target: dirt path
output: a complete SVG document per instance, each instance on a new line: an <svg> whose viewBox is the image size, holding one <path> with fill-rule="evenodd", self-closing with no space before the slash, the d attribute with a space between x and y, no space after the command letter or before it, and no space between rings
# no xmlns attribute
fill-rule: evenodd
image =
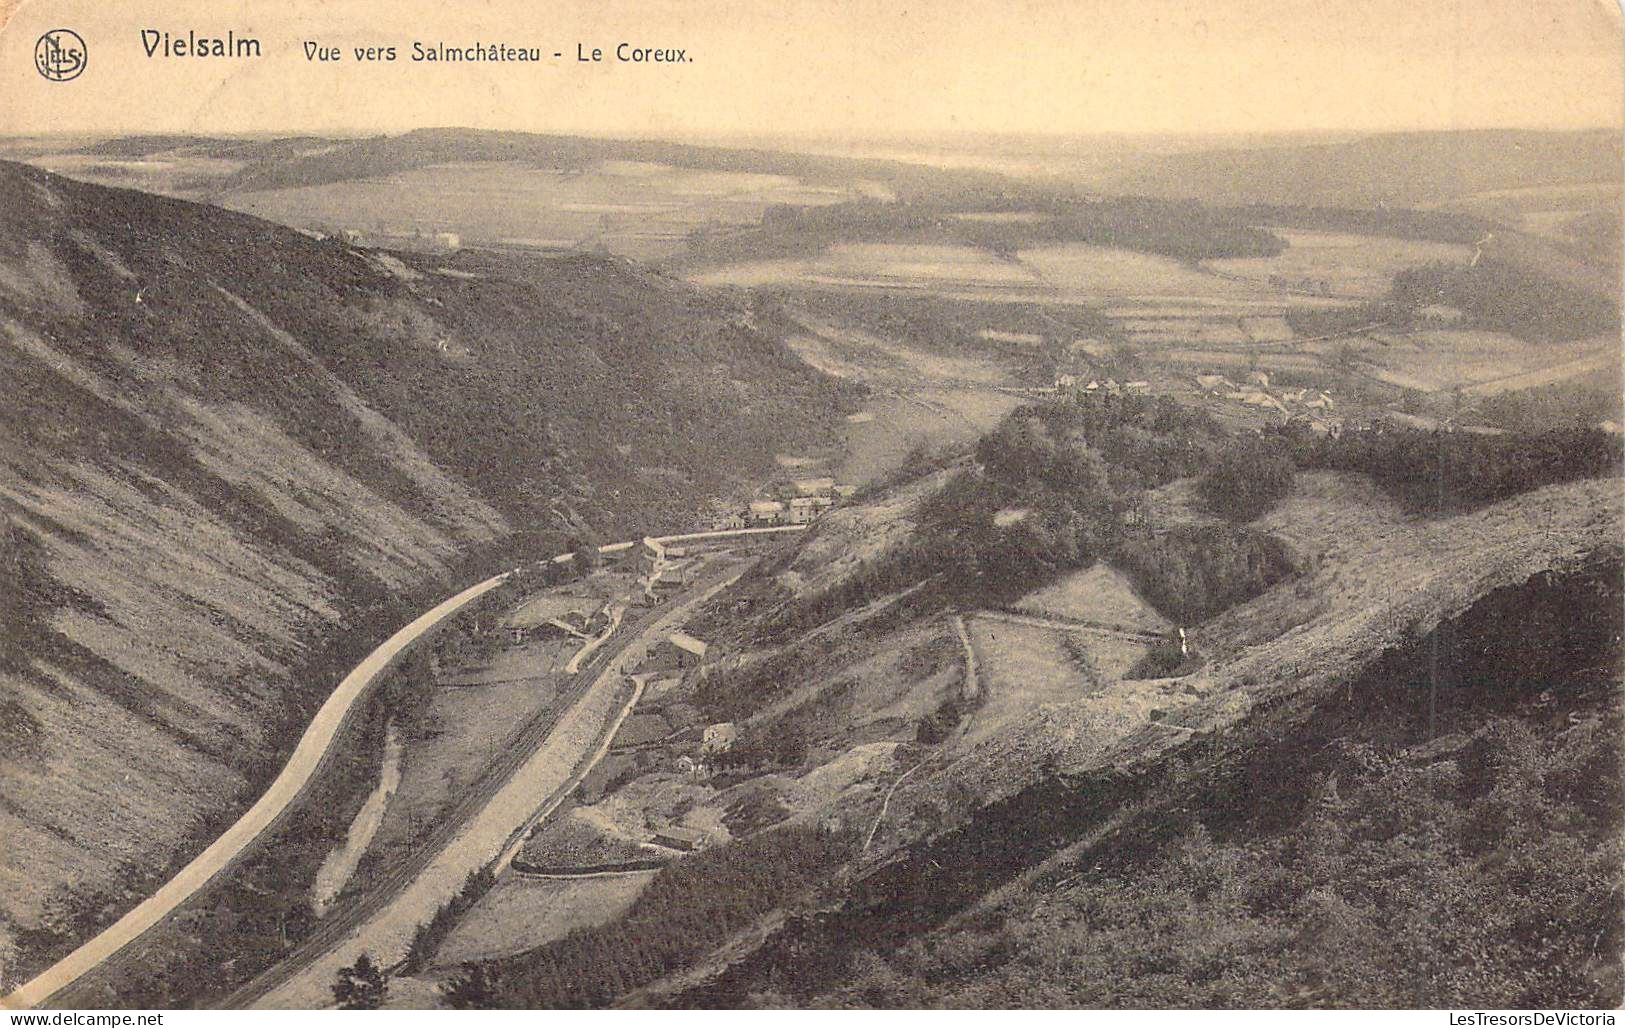
<svg viewBox="0 0 1625 1028"><path fill-rule="evenodd" d="M956 612L952 619L956 633L963 647L966 662L965 677L962 693L965 699L976 699L980 694L980 683L978 661L963 616Z"/></svg>
<svg viewBox="0 0 1625 1028"><path fill-rule="evenodd" d="M965 658L965 676L961 691L963 697L968 700L978 698L981 690L978 661L962 615L955 612L952 619L955 631L962 645ZM928 756L911 767L895 780L889 788L873 823L867 835L861 851L865 853L869 850L878 831L888 812L890 803L897 790L907 778L932 758Z"/></svg>
<svg viewBox="0 0 1625 1028"><path fill-rule="evenodd" d="M1137 642L1160 643L1167 637L1157 633L1127 628L1102 622L1080 619L1063 619L995 610L980 610L975 612L975 616L984 619L1068 631L1086 631L1102 633ZM964 625L961 618L959 624Z"/></svg>

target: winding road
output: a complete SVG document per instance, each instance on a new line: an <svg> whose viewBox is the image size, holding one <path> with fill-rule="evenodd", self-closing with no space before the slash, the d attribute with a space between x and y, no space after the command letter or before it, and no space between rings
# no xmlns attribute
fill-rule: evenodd
<svg viewBox="0 0 1625 1028"><path fill-rule="evenodd" d="M468 604L503 583L513 572L505 572L468 588L447 599L402 628L369 655L339 683L305 730L287 764L258 801L237 821L158 890L96 936L28 982L0 999L0 1007L22 1009L43 1003L154 926L234 862L244 850L272 826L320 770L341 731L373 683L408 646Z"/></svg>
<svg viewBox="0 0 1625 1028"><path fill-rule="evenodd" d="M616 731L641 697L641 683L622 701L626 670L642 661L648 650L696 607L737 580L737 572L694 595L646 625L615 649L566 711L552 719L550 727L534 748L512 747L522 761L510 773L488 779L446 824L451 830L438 846L425 844L408 867L361 909L365 914L337 923L300 946L256 983L234 995L232 1005L293 1009L319 1008L331 1004L331 984L340 968L353 964L364 951L386 968L404 959L415 931L456 895L469 875L494 863L499 867L512 859L532 827L555 810L608 751Z"/></svg>
<svg viewBox="0 0 1625 1028"><path fill-rule="evenodd" d="M489 578L449 597L402 628L371 653L338 684L307 727L284 768L257 801L242 816L160 888L113 923L41 973L0 998L0 1009L24 1009L41 1005L143 935L242 857L279 819L304 792L323 767L343 729L383 672L411 645L473 601L505 582L515 572L509 571ZM694 541L800 531L808 526L794 526L694 533L659 538L660 542ZM602 553L622 552L636 543L626 542L599 547ZM535 809L534 803L518 818L522 823ZM569 561L573 553L552 558L555 563Z"/></svg>

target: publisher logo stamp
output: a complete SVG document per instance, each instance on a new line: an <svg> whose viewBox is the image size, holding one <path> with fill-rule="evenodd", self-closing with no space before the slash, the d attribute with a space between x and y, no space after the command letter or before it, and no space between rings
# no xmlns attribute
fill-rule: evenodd
<svg viewBox="0 0 1625 1028"><path fill-rule="evenodd" d="M87 48L82 38L71 29L53 29L43 34L35 45L35 65L40 74L49 81L66 82L78 77L84 70L87 60Z"/></svg>

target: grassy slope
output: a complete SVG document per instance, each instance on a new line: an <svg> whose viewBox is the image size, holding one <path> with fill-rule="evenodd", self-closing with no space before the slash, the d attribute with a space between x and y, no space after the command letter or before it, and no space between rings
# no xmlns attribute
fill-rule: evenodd
<svg viewBox="0 0 1625 1028"><path fill-rule="evenodd" d="M558 545L571 522L608 534L676 524L718 483L765 472L774 452L821 444L843 394L731 310L622 262L590 258L514 265L463 254L460 278L418 270L214 208L81 184L20 166L0 163L0 376L8 385L0 422L0 562L8 576L0 650L6 792L0 801L6 933L41 926L75 932L84 911L61 891L97 892L117 907L247 798L287 737L348 658L318 640L388 631L407 604L467 575L466 551L498 544Z"/></svg>
<svg viewBox="0 0 1625 1028"><path fill-rule="evenodd" d="M766 1002L925 1003L910 975L953 983L949 1003L1009 994L976 992L979 966L1009 964L1002 988L1071 987L1041 951L1046 932L1019 932L1000 944L1001 932L978 928L977 911L996 904L1001 919L1041 914L1045 924L1074 917L1065 902L1032 884L1053 868L1078 863L1116 827L1145 841L1135 853L1176 862L1180 851L1156 849L1193 819L1223 818L1238 800L1223 789L1270 781L1272 789L1308 788L1311 774L1329 770L1301 757L1320 752L1331 736L1373 740L1380 749L1416 741L1397 737L1391 711L1373 698L1348 710L1347 690L1388 688L1364 669L1384 650L1423 637L1489 594L1549 572L1568 573L1616 558L1621 526L1617 479L1546 488L1464 515L1427 521L1406 518L1359 477L1305 474L1297 493L1270 517L1270 526L1316 557L1314 567L1204 627L1200 644L1214 659L1192 678L1169 685L1156 719L1109 726L1087 701L1039 711L949 765L926 766L893 795L885 840L892 853L841 893L840 912L793 923L760 951L676 1002L726 1005L767 989ZM1358 980L1340 979L1337 990L1245 994L1253 1002L1351 1002ZM1363 817L1390 817L1383 796L1401 783L1381 776L1359 778ZM1129 925L1114 940L1131 969L1101 958L1094 972L1134 976L1130 943L1143 944ZM1065 992L1055 1003L1128 1002L1135 993ZM1451 887L1471 892L1500 872L1470 873ZM1282 856L1223 849L1222 860L1268 861ZM1242 804L1241 813L1266 818L1275 807L1261 799ZM1497 731L1476 715L1459 717L1460 731ZM1156 862L1161 887L1178 894L1180 880ZM1441 824L1458 825L1465 812L1436 811ZM1403 1000L1405 993L1370 993L1373 1003ZM1292 765L1257 778L1258 769L1276 760ZM1071 929L1078 947L1093 944L1084 927ZM963 962L936 946L971 950ZM1591 760L1579 748L1561 760ZM1316 735L1319 720L1336 730Z"/></svg>

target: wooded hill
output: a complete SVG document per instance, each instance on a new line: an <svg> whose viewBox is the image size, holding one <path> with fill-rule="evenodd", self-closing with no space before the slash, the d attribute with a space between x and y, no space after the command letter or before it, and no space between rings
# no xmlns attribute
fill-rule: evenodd
<svg viewBox="0 0 1625 1028"><path fill-rule="evenodd" d="M469 254L442 259L364 251L212 207L77 182L3 162L0 183L0 561L7 577L0 617L0 762L7 780L0 832L8 840L1 943L72 908L62 890L108 890L113 914L202 844L259 789L286 744L348 665L434 598L525 555L554 554L580 531L611 537L685 526L711 493L765 474L774 454L824 445L850 396L751 325L749 314L614 258L513 259Z"/></svg>

